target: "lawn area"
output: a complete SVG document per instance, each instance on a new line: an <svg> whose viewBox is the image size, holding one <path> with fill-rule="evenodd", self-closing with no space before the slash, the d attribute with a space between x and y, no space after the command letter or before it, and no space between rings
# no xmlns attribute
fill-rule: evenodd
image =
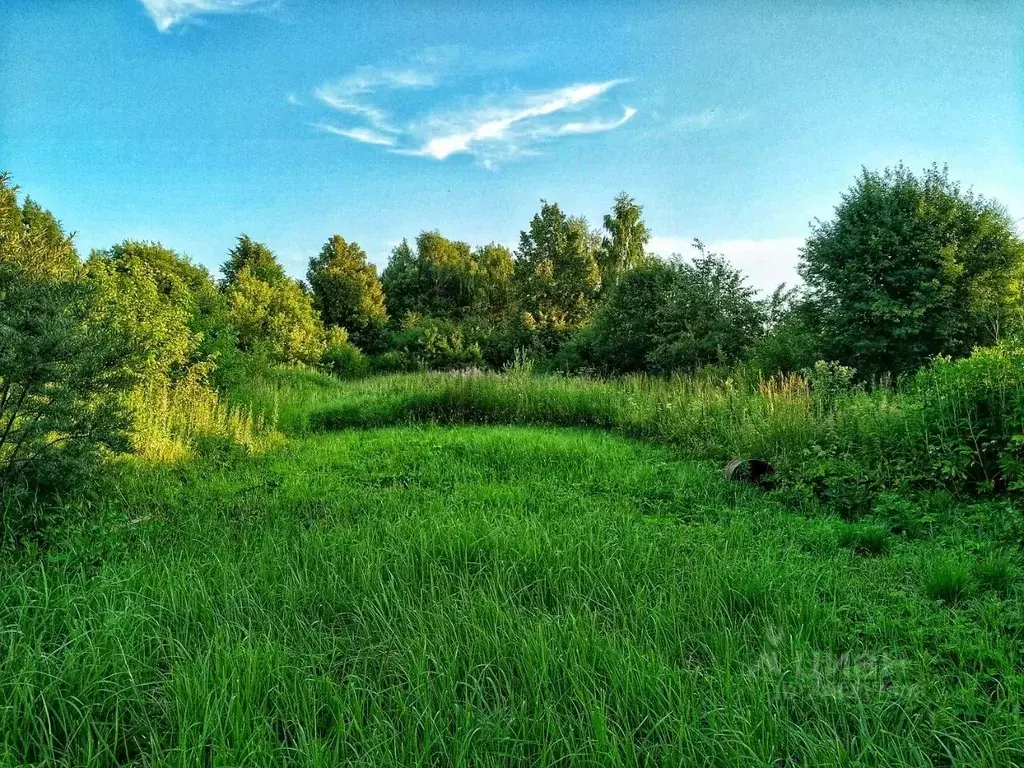
<svg viewBox="0 0 1024 768"><path fill-rule="evenodd" d="M1012 564L993 556L989 538L965 523L914 537L786 506L773 496L723 481L715 464L681 459L674 450L603 432L521 426L404 426L306 434L253 457L229 451L171 465L129 464L104 502L92 504L56 547L4 563L0 577L0 762L6 765L432 765L1011 765L1024 763L1023 676L1024 611Z"/></svg>

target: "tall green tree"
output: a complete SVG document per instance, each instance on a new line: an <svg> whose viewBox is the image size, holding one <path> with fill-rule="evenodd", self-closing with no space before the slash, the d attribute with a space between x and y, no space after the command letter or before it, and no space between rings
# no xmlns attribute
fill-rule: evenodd
<svg viewBox="0 0 1024 768"><path fill-rule="evenodd" d="M475 276L476 266L468 243L448 239L436 231L420 233L416 241L417 250L418 286L419 290L415 311L429 316L450 319L460 319L471 313L474 304L476 283Z"/></svg>
<svg viewBox="0 0 1024 768"><path fill-rule="evenodd" d="M604 216L603 224L607 234L602 240L601 248L598 254L598 265L600 270L602 290L610 289L625 272L642 264L646 258L646 246L650 239L650 233L642 217L643 209L627 193L623 192L617 196L611 213Z"/></svg>
<svg viewBox="0 0 1024 768"><path fill-rule="evenodd" d="M478 276L479 266L468 243L448 239L436 231L426 231L417 236L415 254L406 241L394 249L390 262L383 275L384 290L389 312L397 323L408 313L459 321L472 314L479 303L480 281Z"/></svg>
<svg viewBox="0 0 1024 768"><path fill-rule="evenodd" d="M933 166L918 176L901 165L880 173L864 170L840 202L831 221L817 221L802 253L801 273L809 287L829 358L855 367L863 375L909 372L934 355L966 356L975 345L989 344L1021 327L1024 303L1024 247L1009 216L999 205L960 188L943 169Z"/></svg>
<svg viewBox="0 0 1024 768"><path fill-rule="evenodd" d="M349 242L335 234L310 261L307 273L307 279L313 294L314 303L326 327L345 327L351 341L362 349L371 350L378 348L388 319L382 287L375 266L369 262L365 252L354 242Z"/></svg>
<svg viewBox="0 0 1024 768"><path fill-rule="evenodd" d="M518 303L524 322L529 326L563 333L581 327L591 316L600 281L600 275L596 257L597 245L584 219L568 217L557 204L542 201L541 211L533 217L528 230L522 232L514 270L514 280Z"/></svg>
<svg viewBox="0 0 1024 768"><path fill-rule="evenodd" d="M98 284L105 301L120 318L124 333L135 338L140 345L149 349L149 361L164 367L163 378L173 380L185 373L202 378L213 375L214 383L223 383L237 357L236 340L227 315L225 300L207 269L159 243L127 240L105 249L93 252L85 268L89 277Z"/></svg>
<svg viewBox="0 0 1024 768"><path fill-rule="evenodd" d="M226 287L234 282L241 271L247 267L251 277L269 283L281 282L287 279L286 273L274 254L266 245L252 240L246 233L238 237L236 246L229 251L228 260L220 267L223 275L222 285Z"/></svg>
<svg viewBox="0 0 1024 768"><path fill-rule="evenodd" d="M163 386L188 375L189 369L196 365L200 366L199 376L205 377L211 367L197 358L201 335L192 329L190 321L196 309L195 299L186 284L177 275L161 271L158 264L165 259L165 254L155 254L163 248L155 244L126 241L106 251L94 251L85 265L86 276L95 287L117 333L133 351L129 363L139 385Z"/></svg>
<svg viewBox="0 0 1024 768"><path fill-rule="evenodd" d="M473 250L474 270L474 305L472 309L474 314L492 323L499 323L509 319L513 307L514 297L512 282L514 263L512 252L504 246L495 243L491 243Z"/></svg>
<svg viewBox="0 0 1024 768"><path fill-rule="evenodd" d="M397 322L401 321L409 312L415 312L419 299L419 272L415 253L410 246L407 239L403 239L401 243L393 248L388 264L383 271L381 279L385 300L385 304L388 315Z"/></svg>
<svg viewBox="0 0 1024 768"><path fill-rule="evenodd" d="M0 174L0 210L4 211L2 228L0 234L6 245L0 256L0 260L15 265L25 274L47 279L65 280L77 277L81 264L72 236L66 234L58 220L28 196L20 206L17 201L17 187L10 184L8 174Z"/></svg>
<svg viewBox="0 0 1024 768"><path fill-rule="evenodd" d="M274 253L265 245L242 234L222 268L224 278L221 283L225 301L227 318L243 351L263 355L274 362L316 364L326 350L326 331L310 295L299 282L287 276Z"/></svg>

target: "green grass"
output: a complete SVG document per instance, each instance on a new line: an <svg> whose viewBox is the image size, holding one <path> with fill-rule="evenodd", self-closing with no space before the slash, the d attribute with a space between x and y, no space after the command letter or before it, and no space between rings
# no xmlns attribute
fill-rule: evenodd
<svg viewBox="0 0 1024 768"><path fill-rule="evenodd" d="M877 493L891 488L910 493L939 490L963 497L1012 495L1019 499L1024 486L1024 441L1024 346L976 350L970 358L954 361L938 359L915 378L896 387L880 386L870 390L853 386L841 368L820 364L808 376L783 376L765 380L745 369L723 374L662 379L640 376L607 380L532 375L528 369L501 375L406 374L343 382L310 372L289 369L251 377L236 398L289 433L416 424L501 424L596 428L675 448L681 455L718 461L734 457L764 458L774 465L781 483L799 488L854 516L864 513Z"/></svg>
<svg viewBox="0 0 1024 768"><path fill-rule="evenodd" d="M1024 760L1023 602L1018 588L998 574L1019 567L1019 553L1002 553L1003 571L970 526L942 538L887 536L883 550L868 558L841 545L843 521L824 513L800 515L762 493L722 481L716 464L680 459L678 451L601 432L501 426L406 426L303 435L257 455L227 452L172 465L129 464L101 501L78 501L51 549L7 559L0 572L0 764L213 766L288 765L723 765L1020 765ZM276 403L281 426L296 435L306 414L340 407L337 387L309 376L304 395ZM946 560L1006 588L965 591L951 604L935 598L935 565ZM364 388L360 408L385 408Z"/></svg>

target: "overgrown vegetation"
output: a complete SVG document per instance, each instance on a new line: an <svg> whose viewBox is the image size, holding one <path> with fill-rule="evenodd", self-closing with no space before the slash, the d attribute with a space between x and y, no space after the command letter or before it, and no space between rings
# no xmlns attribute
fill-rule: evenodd
<svg viewBox="0 0 1024 768"><path fill-rule="evenodd" d="M304 432L327 429L379 427L413 423L541 425L608 429L630 437L673 446L683 455L721 461L733 456L760 456L774 464L787 493L825 501L852 515L870 511L878 493L893 489L910 493L941 491L963 497L1012 495L1024 490L1024 359L1022 344L1005 342L958 361L941 358L898 387L867 388L854 382L851 369L821 363L803 375L780 375L763 381L749 368L669 379L641 376L604 380L534 375L529 366L511 367L506 373L447 376L427 374L380 377L344 384L284 370L250 382L244 397L260 412L278 412L283 429Z"/></svg>
<svg viewBox="0 0 1024 768"><path fill-rule="evenodd" d="M902 168L861 175L828 222L816 224L803 254L807 288L759 297L727 259L696 242L696 258L662 260L645 253L649 232L636 201L620 194L600 231L545 201L512 252L495 243L476 248L429 231L396 247L381 278L359 245L335 234L310 261L306 284L288 276L270 248L242 234L221 269L221 279L161 244L126 240L81 260L57 219L0 177L0 729L0 763L52 765L669 765L1016 765L1024 761L1021 599L1024 469L1024 249L1008 214L930 168L918 177ZM718 471L724 459L762 457L776 469L768 492L725 481Z"/></svg>
<svg viewBox="0 0 1024 768"><path fill-rule="evenodd" d="M866 531L851 543L843 523L821 509L796 515L788 505L721 479L714 465L677 459L669 450L594 432L496 427L405 427L294 438L285 449L225 462L219 455L171 469L139 467L119 480L119 493L102 504L75 504L66 514L83 519L46 558L8 561L1 582L0 761L14 764L295 765L731 765L1016 765L1023 761L1020 550L973 528L967 508L954 510L927 536L889 535L880 553Z"/></svg>

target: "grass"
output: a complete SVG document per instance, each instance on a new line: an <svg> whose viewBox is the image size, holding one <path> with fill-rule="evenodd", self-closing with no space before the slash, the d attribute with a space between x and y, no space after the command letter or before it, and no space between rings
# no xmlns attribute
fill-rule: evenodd
<svg viewBox="0 0 1024 768"><path fill-rule="evenodd" d="M175 464L129 463L103 500L78 502L53 548L10 558L0 574L0 764L99 766L576 765L1012 765L1024 762L1021 596L1016 589L963 592L953 605L934 599L934 563L953 556L967 573L992 571L976 537L959 531L953 539L890 537L877 557L863 558L838 543L842 522L829 514L799 515L765 494L723 481L715 464L679 458L677 451L597 431L497 426L403 426L303 435L258 454L218 454ZM310 376L304 401L278 402L279 420L295 433L298 416L337 402L338 388Z"/></svg>
<svg viewBox="0 0 1024 768"><path fill-rule="evenodd" d="M780 376L765 380L741 368L727 376L689 376L668 380L639 376L607 380L531 375L529 370L513 370L505 375L405 374L342 382L309 372L280 370L269 376L251 377L239 399L290 433L411 424L501 424L596 428L672 447L685 456L721 461L732 457L763 458L773 464L781 481L824 500L853 517L866 511L877 492L891 488L905 491L940 490L964 497L1016 493L1024 489L1024 454L1020 434L1024 426L1024 346L1009 344L980 351L961 361L937 360L914 379L895 387L881 386L869 390L851 385L848 369L821 363L807 376Z"/></svg>

